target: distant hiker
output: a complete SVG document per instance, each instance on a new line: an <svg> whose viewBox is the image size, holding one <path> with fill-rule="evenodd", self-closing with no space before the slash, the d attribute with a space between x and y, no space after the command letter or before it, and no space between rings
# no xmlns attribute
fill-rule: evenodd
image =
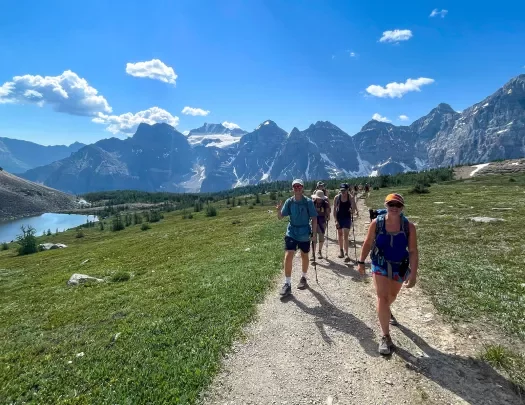
<svg viewBox="0 0 525 405"><path fill-rule="evenodd" d="M348 245L349 243L348 238L353 216L356 212L356 207L349 193L349 185L343 182L340 186L340 192L334 199L334 218L336 222L336 227L338 231L338 238L340 250L339 258L345 257L345 263L350 261L348 254Z"/></svg>
<svg viewBox="0 0 525 405"><path fill-rule="evenodd" d="M418 267L418 253L416 227L403 215L404 199L400 194L393 193L386 196L385 200L386 214L380 214L371 222L366 239L363 245L358 266L359 272L364 275L365 271L364 261L370 251L372 273L377 296L377 311L382 333L382 337L379 346L379 354L390 355L394 346L389 333L389 323L397 326L397 321L391 312L390 308L397 296L403 284L408 288L412 288L416 282Z"/></svg>
<svg viewBox="0 0 525 405"><path fill-rule="evenodd" d="M356 183L353 188L354 190L355 195L359 194L358 193L358 189L359 191L360 185L359 187Z"/></svg>
<svg viewBox="0 0 525 405"><path fill-rule="evenodd" d="M312 235L317 234L317 212L312 200L303 195L304 183L299 179L295 179L292 184L294 195L286 200L284 206L281 200L276 208L278 219L289 216L289 222L284 240L285 255L284 260L285 282L281 290L281 296L286 296L291 294L291 278L293 258L298 247L301 251L302 269L302 275L297 288L302 289L307 288L307 282L306 278L309 264L308 256L310 249L310 243L313 239ZM310 227L310 218L312 224Z"/></svg>
<svg viewBox="0 0 525 405"><path fill-rule="evenodd" d="M320 181L318 183L317 181L316 190L315 188L314 192L318 190L324 191L323 192L326 197L328 197L328 192L324 183Z"/></svg>
<svg viewBox="0 0 525 405"><path fill-rule="evenodd" d="M324 242L327 222L329 218L331 209L329 202L328 197L326 197L322 190L317 190L312 197L313 202L317 212L317 233L314 233L314 244L313 248L315 249L317 243L319 243L318 250L318 257L322 259L322 249ZM312 252L312 256L311 261L315 259L314 252Z"/></svg>
<svg viewBox="0 0 525 405"><path fill-rule="evenodd" d="M370 197L369 196L370 187L368 183L366 183L364 188L366 195L366 197Z"/></svg>

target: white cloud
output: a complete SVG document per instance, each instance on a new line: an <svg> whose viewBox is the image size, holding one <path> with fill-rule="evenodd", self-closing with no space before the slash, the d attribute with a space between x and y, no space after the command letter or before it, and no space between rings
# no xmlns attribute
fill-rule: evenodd
<svg viewBox="0 0 525 405"><path fill-rule="evenodd" d="M352 52L349 53L350 57L356 57L356 53Z"/></svg>
<svg viewBox="0 0 525 405"><path fill-rule="evenodd" d="M187 136L191 133L190 132L189 130L186 130L182 132L183 134L183 135Z"/></svg>
<svg viewBox="0 0 525 405"><path fill-rule="evenodd" d="M143 62L131 63L127 63L126 68L126 73L130 74L131 76L143 78L149 78L162 81L163 82L175 85L177 77L178 77L173 68L168 66L161 61L157 59L152 59L154 60Z"/></svg>
<svg viewBox="0 0 525 405"><path fill-rule="evenodd" d="M404 83L399 83L395 82L389 83L384 87L377 85L371 85L365 90L370 94L374 96L383 98L387 97L394 98L400 98L407 93L413 91L420 91L421 86L433 83L435 79L427 78L409 79Z"/></svg>
<svg viewBox="0 0 525 405"><path fill-rule="evenodd" d="M156 123L166 123L174 127L179 124L179 118L170 114L170 113L165 110L158 107L152 107L148 109L134 114L132 113L127 113L120 115L108 115L101 113L95 118L92 121L96 123L107 125L106 129L114 134L120 133L127 134L134 134L137 128L140 123L146 123L152 125Z"/></svg>
<svg viewBox="0 0 525 405"><path fill-rule="evenodd" d="M440 11L437 10L439 9L434 9L431 13L429 17L435 17L439 15L442 18L446 17L445 16L448 12L448 10L443 9Z"/></svg>
<svg viewBox="0 0 525 405"><path fill-rule="evenodd" d="M231 130L234 129L240 128L240 126L234 123L228 122L226 121L222 123L223 126Z"/></svg>
<svg viewBox="0 0 525 405"><path fill-rule="evenodd" d="M409 40L413 35L411 31L412 30L402 30L396 29L392 31L384 31L382 36L379 41L382 42L396 42Z"/></svg>
<svg viewBox="0 0 525 405"><path fill-rule="evenodd" d="M182 113L182 114L196 116L207 116L210 112L211 111L201 109L199 108L194 108L186 106L186 107L183 108Z"/></svg>
<svg viewBox="0 0 525 405"><path fill-rule="evenodd" d="M399 120L404 121L408 121L409 119L409 117L405 115L400 115L399 118Z"/></svg>
<svg viewBox="0 0 525 405"><path fill-rule="evenodd" d="M111 113L112 110L107 101L95 88L91 87L85 79L81 78L74 72L68 70L57 76L48 76L32 75L16 76L10 81L3 84L0 88L0 103L26 103L35 104L39 106L49 105L56 111L74 115L87 116L95 116L99 113Z"/></svg>
<svg viewBox="0 0 525 405"><path fill-rule="evenodd" d="M377 113L375 113L372 117L372 119L377 121L389 123L391 122L388 118L384 117Z"/></svg>

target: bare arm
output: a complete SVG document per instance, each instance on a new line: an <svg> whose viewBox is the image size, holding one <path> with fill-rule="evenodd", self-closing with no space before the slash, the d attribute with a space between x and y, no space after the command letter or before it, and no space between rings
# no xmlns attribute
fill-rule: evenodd
<svg viewBox="0 0 525 405"><path fill-rule="evenodd" d="M314 238L317 232L317 217L312 217L312 233L314 236Z"/></svg>
<svg viewBox="0 0 525 405"><path fill-rule="evenodd" d="M366 258L370 252L372 245L374 241L376 229L376 219L374 219L371 223L365 240L363 244L360 257L360 261L364 262Z"/></svg>
<svg viewBox="0 0 525 405"><path fill-rule="evenodd" d="M283 204L280 200L277 206L276 205L277 217L279 220L283 218L282 211Z"/></svg>

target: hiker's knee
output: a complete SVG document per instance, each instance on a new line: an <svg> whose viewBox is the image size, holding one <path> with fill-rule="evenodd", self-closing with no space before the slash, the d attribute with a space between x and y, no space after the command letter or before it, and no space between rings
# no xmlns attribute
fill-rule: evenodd
<svg viewBox="0 0 525 405"><path fill-rule="evenodd" d="M388 307L390 304L389 299L390 301L390 296L387 294L379 294L378 292L377 298L378 306L382 307L384 306Z"/></svg>
<svg viewBox="0 0 525 405"><path fill-rule="evenodd" d="M285 260L288 261L293 261L293 259L295 252L291 250L287 250L285 253Z"/></svg>

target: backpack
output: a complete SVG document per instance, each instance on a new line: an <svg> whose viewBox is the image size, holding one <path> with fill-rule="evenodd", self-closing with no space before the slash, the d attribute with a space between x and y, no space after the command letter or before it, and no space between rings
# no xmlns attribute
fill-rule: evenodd
<svg viewBox="0 0 525 405"><path fill-rule="evenodd" d="M380 210L370 210L378 213L376 221L375 238L371 249L370 256L371 260L376 262L382 266L387 262L388 277L392 279L392 269L391 264L399 264L399 274L403 277L409 267L409 261L408 256L400 262L395 262L386 260L381 249L377 247L376 243L377 239L380 234L386 234L386 222L385 218L387 209L382 209ZM403 214L401 214L401 232L405 234L407 241L407 248L410 232L408 218Z"/></svg>
<svg viewBox="0 0 525 405"><path fill-rule="evenodd" d="M336 195L335 200L334 208L334 212L337 212L339 207L341 195L340 193ZM350 193L348 193L348 198L350 202L350 208L351 210L356 207L354 207L354 203L352 200Z"/></svg>
<svg viewBox="0 0 525 405"><path fill-rule="evenodd" d="M308 205L308 199L307 197L303 197L302 202L297 202L293 197L289 197L290 204L289 202L288 207L288 215L290 223L292 226L297 227L304 226L302 225L296 225L292 223L292 218L291 205L293 204L304 205L304 207L307 213L307 214L309 218Z"/></svg>
<svg viewBox="0 0 525 405"><path fill-rule="evenodd" d="M316 202L314 200L314 206L317 212L318 216L322 216L326 217L327 215L329 204L327 200L323 198L321 206L318 206ZM320 209L324 209L324 210L320 215L319 211Z"/></svg>

